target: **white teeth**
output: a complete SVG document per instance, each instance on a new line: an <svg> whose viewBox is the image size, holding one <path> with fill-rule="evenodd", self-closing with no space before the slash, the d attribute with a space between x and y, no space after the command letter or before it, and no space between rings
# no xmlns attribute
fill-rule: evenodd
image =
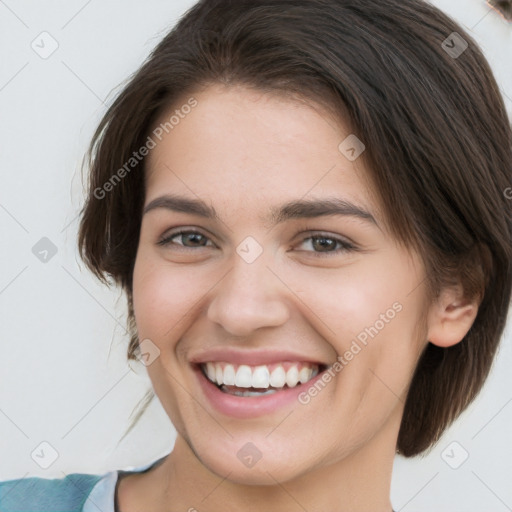
<svg viewBox="0 0 512 512"><path fill-rule="evenodd" d="M286 382L286 374L284 369L281 365L273 370L270 376L270 383L272 387L281 388L279 387L284 387L284 386Z"/></svg>
<svg viewBox="0 0 512 512"><path fill-rule="evenodd" d="M207 374L208 378L213 382L216 381L216 372L214 364L210 362L208 362L206 366Z"/></svg>
<svg viewBox="0 0 512 512"><path fill-rule="evenodd" d="M312 369L310 368L304 367L300 370L299 375L299 380L302 385L304 383L311 379L312 373Z"/></svg>
<svg viewBox="0 0 512 512"><path fill-rule="evenodd" d="M270 384L269 371L267 366L258 366L253 370L252 375L252 388L268 388Z"/></svg>
<svg viewBox="0 0 512 512"><path fill-rule="evenodd" d="M221 368L218 364L216 367L216 380L217 384L221 385L223 382L223 373L222 366Z"/></svg>
<svg viewBox="0 0 512 512"><path fill-rule="evenodd" d="M234 366L230 364L227 364L224 369L224 374L223 383L227 385L235 385L235 375L236 377Z"/></svg>
<svg viewBox="0 0 512 512"><path fill-rule="evenodd" d="M270 366L274 369L270 372L269 365L261 365L254 367L247 365L242 365L238 366L233 364L221 362L208 362L202 365L203 371L210 381L220 386L235 386L241 388L253 388L271 391L276 391L267 388L282 388L286 386L291 389L299 384L303 384L309 381L319 373L319 365L308 363L291 363L275 364ZM256 393L258 396L266 392L243 391L239 391L240 396L257 396L255 395L246 393ZM289 370L285 370L284 364L287 366Z"/></svg>
<svg viewBox="0 0 512 512"><path fill-rule="evenodd" d="M277 390L273 389L269 389L264 392L239 391L230 391L229 393L237 396L244 397L250 397L267 395L272 394L277 392Z"/></svg>
<svg viewBox="0 0 512 512"><path fill-rule="evenodd" d="M288 387L292 388L296 386L299 380L299 374L298 369L296 366L292 366L288 371L286 375L286 383Z"/></svg>
<svg viewBox="0 0 512 512"><path fill-rule="evenodd" d="M250 388L252 384L252 372L250 367L246 365L241 365L238 369L236 373L235 382L236 387Z"/></svg>

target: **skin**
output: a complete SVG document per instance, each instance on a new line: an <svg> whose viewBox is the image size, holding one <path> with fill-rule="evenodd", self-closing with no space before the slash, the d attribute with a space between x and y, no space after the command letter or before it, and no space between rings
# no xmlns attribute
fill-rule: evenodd
<svg viewBox="0 0 512 512"><path fill-rule="evenodd" d="M399 245L389 234L375 192L370 189L362 159L349 161L337 147L351 132L313 103L302 102L237 86L213 85L194 95L199 104L147 155L146 205L163 194L176 194L205 201L218 211L219 221L157 207L143 216L133 282L134 309L140 340L148 338L158 347L160 354L147 368L156 393L178 433L174 449L161 465L146 473L127 476L118 484L121 511L245 511L392 511L389 495L392 468L405 397L418 357L428 340L443 347L461 341L477 314L477 305L464 301L456 289L445 290L434 304L426 303L425 272L419 255ZM214 410L203 394L188 359L206 347L235 347L243 349L286 348L332 364L349 349L356 336L377 321L396 302L402 308L307 405L296 402L256 419L233 419ZM334 215L305 219L291 219L273 227L264 218L272 207L293 200L329 197L347 199L373 214L377 224L351 216ZM263 248L263 253L250 265L236 253L236 247L249 235ZM319 234L355 244L358 250L327 252L310 238ZM237 451L249 441L263 454L257 464L248 469L237 457ZM164 247L157 242L179 227L201 231L200 241L178 235Z"/></svg>

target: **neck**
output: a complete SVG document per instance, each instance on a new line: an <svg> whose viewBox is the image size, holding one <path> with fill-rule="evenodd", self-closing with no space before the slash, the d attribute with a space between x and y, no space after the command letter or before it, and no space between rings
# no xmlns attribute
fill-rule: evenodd
<svg viewBox="0 0 512 512"><path fill-rule="evenodd" d="M331 512L361 512L370 510L374 512L391 512L392 508L389 497L396 439L399 423L390 420L377 436L342 459L329 464L320 460L316 468L287 481L280 482L277 475L269 475L269 485L249 485L232 482L230 474L219 475L207 468L195 454L183 437L178 436L173 450L159 468L159 484L155 485L154 491L158 496L158 511L167 512L174 510L225 512L227 502L232 510L241 510L245 512L300 510Z"/></svg>

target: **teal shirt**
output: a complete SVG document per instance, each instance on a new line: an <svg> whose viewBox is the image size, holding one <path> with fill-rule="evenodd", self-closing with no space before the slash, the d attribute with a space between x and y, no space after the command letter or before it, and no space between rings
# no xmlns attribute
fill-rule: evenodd
<svg viewBox="0 0 512 512"><path fill-rule="evenodd" d="M99 512L116 512L114 504L116 483L120 472L142 472L148 470L166 457L162 457L156 461L127 471L113 471L100 475L74 473L60 479L49 479L38 477L33 477L17 479L0 482L0 512Z"/></svg>
<svg viewBox="0 0 512 512"><path fill-rule="evenodd" d="M0 482L0 512L117 512L115 505L115 490L118 477L120 472L126 473L142 472L148 470L163 460L165 456L156 461L127 471L112 471L102 475L92 475L75 473L61 479L48 479L36 477L25 478Z"/></svg>

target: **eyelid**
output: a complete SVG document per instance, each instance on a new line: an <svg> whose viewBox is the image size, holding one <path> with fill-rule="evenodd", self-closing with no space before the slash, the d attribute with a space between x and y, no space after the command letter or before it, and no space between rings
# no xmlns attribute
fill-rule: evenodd
<svg viewBox="0 0 512 512"><path fill-rule="evenodd" d="M197 234L202 236L212 243L215 247L216 245L211 238L211 236L202 232L200 229L194 228L181 227L174 230L166 231L158 240L157 244L164 247L168 245L172 245L171 239L180 235L187 234ZM194 250L194 247L188 247L183 245L177 244L173 244L185 250ZM199 247L208 247L206 246L196 246Z"/></svg>
<svg viewBox="0 0 512 512"><path fill-rule="evenodd" d="M312 239L319 238L325 238L333 240L342 247L331 251L315 251L299 250L299 252L306 253L311 253L318 257L329 256L336 256L344 253L360 251L360 249L356 244L346 237L331 234L326 232L315 230L300 231L300 240L294 244L294 247ZM172 245L179 247L181 251L193 251L199 248L208 247L208 245L202 246L190 247L180 244L174 244L171 239L184 234L197 234L204 237L216 247L210 236L195 228L180 227L175 230L171 230L162 235L156 245L165 247Z"/></svg>
<svg viewBox="0 0 512 512"><path fill-rule="evenodd" d="M297 245L300 245L311 239L320 238L324 238L332 240L341 247L331 251L317 251L299 250L299 252L312 254L316 257L335 257L344 254L355 252L359 250L358 246L348 239L340 236L314 230L308 233L301 233L301 239Z"/></svg>
<svg viewBox="0 0 512 512"><path fill-rule="evenodd" d="M306 240L310 238L318 238L323 237L332 239L338 241L343 244L348 246L357 247L357 244L350 239L349 237L341 235L331 233L326 231L310 229L306 229L298 234L302 241Z"/></svg>

